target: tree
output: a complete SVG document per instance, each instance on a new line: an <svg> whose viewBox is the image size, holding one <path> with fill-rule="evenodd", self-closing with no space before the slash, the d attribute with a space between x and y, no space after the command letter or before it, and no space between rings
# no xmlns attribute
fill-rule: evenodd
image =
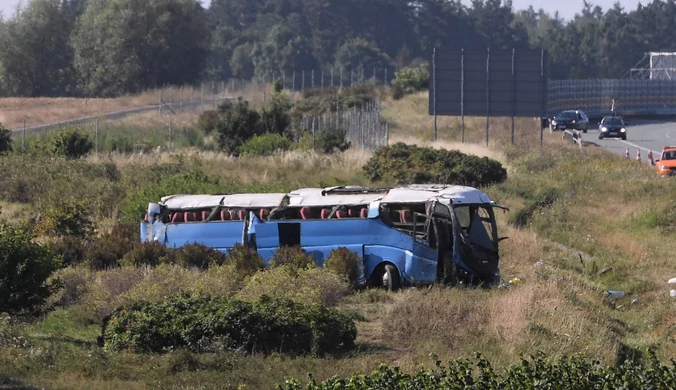
<svg viewBox="0 0 676 390"><path fill-rule="evenodd" d="M361 38L358 38L347 42L340 47L336 54L336 68L345 70L349 74L350 70L354 72L356 77L360 77L362 72L366 75L372 74L374 68L379 69L387 68L391 67L391 61L389 57L372 44Z"/></svg>
<svg viewBox="0 0 676 390"><path fill-rule="evenodd" d="M17 10L13 17L6 21L0 30L0 66L2 83L8 94L15 96L56 96L73 92L73 83L72 52L69 46L69 31L68 22L62 9L60 0L31 0L23 10Z"/></svg>
<svg viewBox="0 0 676 390"><path fill-rule="evenodd" d="M176 85L192 83L198 80L206 60L208 37L205 14L199 3L191 0L98 0L89 2L84 13L78 21L72 40L75 56L75 66L78 72L78 85L86 95L113 96L168 84Z"/></svg>
<svg viewBox="0 0 676 390"><path fill-rule="evenodd" d="M255 68L255 72L258 77L270 78L274 74L290 74L294 71L310 70L317 67L317 62L312 53L312 48L310 42L301 35L302 29L297 22L296 25L279 24L272 27L264 42L255 44L251 55Z"/></svg>
<svg viewBox="0 0 676 390"><path fill-rule="evenodd" d="M221 112L218 119L215 124L215 129L218 133L218 142L223 151L236 156L239 155L239 148L242 144L256 135L261 135L264 131L261 124L259 113L249 107L248 102L240 100L235 104L228 107L223 106L220 108Z"/></svg>

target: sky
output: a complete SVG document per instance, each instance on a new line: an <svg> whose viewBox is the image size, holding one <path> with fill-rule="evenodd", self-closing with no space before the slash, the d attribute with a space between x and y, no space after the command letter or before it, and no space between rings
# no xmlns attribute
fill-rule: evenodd
<svg viewBox="0 0 676 390"><path fill-rule="evenodd" d="M583 0L513 0L513 7L518 10L525 9L531 4L536 11L541 8L551 13L558 11L561 17L565 19L570 19L582 9ZM21 0L0 0L0 11L6 17L11 16L16 6ZM601 6L605 10L611 7L618 0L591 0L592 4ZM639 2L639 0L620 0L619 2L627 11L634 10ZM201 0L204 5L207 7L211 0ZM647 4L650 0L643 0L643 4ZM463 0L463 3L470 3L470 0ZM24 5L28 0L23 0Z"/></svg>

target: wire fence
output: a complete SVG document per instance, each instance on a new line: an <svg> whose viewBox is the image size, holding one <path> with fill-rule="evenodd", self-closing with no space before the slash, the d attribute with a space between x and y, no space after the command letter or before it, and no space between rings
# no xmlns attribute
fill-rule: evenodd
<svg viewBox="0 0 676 390"><path fill-rule="evenodd" d="M316 147L316 141L319 135L333 129L340 129L345 131L346 137L352 144L352 145L364 150L374 150L379 147L388 145L389 135L389 124L381 121L381 101L378 99L361 107L355 106L342 112L326 113L319 115L304 115L300 121L300 129L311 132L313 139L313 147Z"/></svg>

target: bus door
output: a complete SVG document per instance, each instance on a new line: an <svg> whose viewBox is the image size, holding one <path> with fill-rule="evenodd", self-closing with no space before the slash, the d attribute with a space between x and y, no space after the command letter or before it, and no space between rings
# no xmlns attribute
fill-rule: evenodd
<svg viewBox="0 0 676 390"><path fill-rule="evenodd" d="M259 255L268 263L277 249L281 246L293 246L300 245L301 231L301 223L296 221L274 220L262 221L256 216L252 214L251 223L248 232L248 236L252 246L256 249Z"/></svg>
<svg viewBox="0 0 676 390"><path fill-rule="evenodd" d="M433 219L432 224L432 230L430 236L433 241L438 254L437 273L437 280L445 284L451 282L454 267L453 260L453 217L449 207L437 201L433 203L432 215Z"/></svg>

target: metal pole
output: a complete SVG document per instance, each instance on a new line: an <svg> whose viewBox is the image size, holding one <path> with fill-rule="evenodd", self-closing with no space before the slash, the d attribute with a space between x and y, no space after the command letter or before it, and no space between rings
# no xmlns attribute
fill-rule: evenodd
<svg viewBox="0 0 676 390"><path fill-rule="evenodd" d="M515 64L515 48L512 51L512 86L513 90L512 103L511 131L511 141L514 146L515 143L515 124L516 106L515 101L516 103L516 87Z"/></svg>
<svg viewBox="0 0 676 390"><path fill-rule="evenodd" d="M201 87L201 113L204 113L204 86L202 82Z"/></svg>
<svg viewBox="0 0 676 390"><path fill-rule="evenodd" d="M192 84L191 86L189 100L189 106L193 105L192 104L192 99L194 90L194 86Z"/></svg>
<svg viewBox="0 0 676 390"><path fill-rule="evenodd" d="M97 117L95 124L95 144L96 152L95 150L96 155L98 155L99 149L99 120Z"/></svg>
<svg viewBox="0 0 676 390"><path fill-rule="evenodd" d="M23 119L22 140L22 150L24 153L26 149L25 146L26 126L26 121L27 120Z"/></svg>
<svg viewBox="0 0 676 390"><path fill-rule="evenodd" d="M159 112L161 116L162 114L162 109L163 97L162 99L163 92L162 88L160 88L159 101Z"/></svg>
<svg viewBox="0 0 676 390"><path fill-rule="evenodd" d="M323 91L324 85L324 70L321 70L321 88Z"/></svg>
<svg viewBox="0 0 676 390"><path fill-rule="evenodd" d="M170 118L169 123L169 149L170 153L173 152L173 132L172 125L172 121Z"/></svg>
<svg viewBox="0 0 676 390"><path fill-rule="evenodd" d="M212 81L212 104L214 108L216 107L215 94L215 83L216 82Z"/></svg>
<svg viewBox="0 0 676 390"><path fill-rule="evenodd" d="M334 71L332 67L331 72L331 87L335 86L334 85Z"/></svg>
<svg viewBox="0 0 676 390"><path fill-rule="evenodd" d="M489 129L490 107L490 48L487 48L486 71L486 146L490 145L489 144Z"/></svg>
<svg viewBox="0 0 676 390"><path fill-rule="evenodd" d="M183 103L183 96L184 86L181 86L180 95L180 100L179 109L182 109Z"/></svg>
<svg viewBox="0 0 676 390"><path fill-rule="evenodd" d="M433 50L433 76L432 74L433 80L433 105L434 125L434 141L437 141L438 133L437 121L436 106L436 47L434 47Z"/></svg>
<svg viewBox="0 0 676 390"><path fill-rule="evenodd" d="M305 86L305 73L303 69L302 74L301 91L303 91Z"/></svg>
<svg viewBox="0 0 676 390"><path fill-rule="evenodd" d="M464 143L465 141L465 127L464 104L464 78L465 74L464 67L464 47L461 51L461 89L460 93L461 107L461 142Z"/></svg>
<svg viewBox="0 0 676 390"><path fill-rule="evenodd" d="M541 78L543 86L542 96L543 108L542 106L543 115L546 115L546 96L547 80L545 80L544 73L544 50L542 50L541 53ZM544 129L540 125L541 131L540 129L540 133L541 148L543 145L543 139Z"/></svg>
<svg viewBox="0 0 676 390"><path fill-rule="evenodd" d="M313 68L312 70L311 77L311 88L315 89L314 88L315 72ZM312 120L314 121L314 119ZM312 123L314 124L314 122Z"/></svg>

